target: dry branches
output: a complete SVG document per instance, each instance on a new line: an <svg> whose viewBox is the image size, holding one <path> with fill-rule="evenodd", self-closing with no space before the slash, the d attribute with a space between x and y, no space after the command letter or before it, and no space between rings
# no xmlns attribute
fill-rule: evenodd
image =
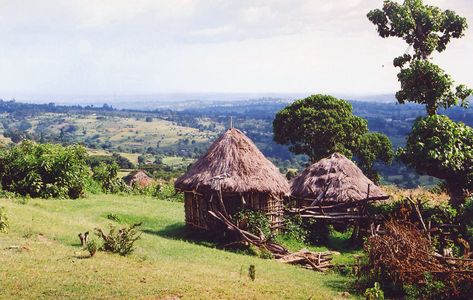
<svg viewBox="0 0 473 300"><path fill-rule="evenodd" d="M371 271L379 275L388 276L391 280L405 284L410 284L421 285L425 283L425 274L431 274L435 280L439 280L447 285L451 285L451 290L456 291L459 284L473 284L473 262L465 259L456 259L445 257L435 253L431 244L426 234L411 223L400 223L392 220L385 223L385 233L381 235L377 235L370 237L365 245L365 249L368 255L368 266Z"/></svg>

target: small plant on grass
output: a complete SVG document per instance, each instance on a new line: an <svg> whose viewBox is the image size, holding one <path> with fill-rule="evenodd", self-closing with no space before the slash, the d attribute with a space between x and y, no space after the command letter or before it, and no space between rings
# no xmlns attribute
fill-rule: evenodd
<svg viewBox="0 0 473 300"><path fill-rule="evenodd" d="M9 221L6 212L5 208L1 207L0 208L0 233L7 233L9 228Z"/></svg>
<svg viewBox="0 0 473 300"><path fill-rule="evenodd" d="M384 293L380 286L380 285L377 281L376 283L375 281L374 286L375 287L367 288L364 294L366 300L384 300Z"/></svg>
<svg viewBox="0 0 473 300"><path fill-rule="evenodd" d="M107 219L120 223L118 222L121 222L121 220L119 216L117 214L113 213L109 213L106 217L107 217Z"/></svg>
<svg viewBox="0 0 473 300"><path fill-rule="evenodd" d="M110 229L108 234L104 233L102 229L96 227L96 235L100 237L104 241L102 249L107 252L117 253L124 256L131 254L134 250L134 243L141 237L141 232L138 228L140 227L142 223L138 223L132 225L128 227L118 227L110 224Z"/></svg>
<svg viewBox="0 0 473 300"><path fill-rule="evenodd" d="M85 246L86 249L89 253L91 258L92 257L94 256L96 252L99 248L97 241L93 239L90 239Z"/></svg>
<svg viewBox="0 0 473 300"><path fill-rule="evenodd" d="M249 272L248 274L251 280L254 281L255 281L256 275L255 265L250 265L249 268L248 272Z"/></svg>

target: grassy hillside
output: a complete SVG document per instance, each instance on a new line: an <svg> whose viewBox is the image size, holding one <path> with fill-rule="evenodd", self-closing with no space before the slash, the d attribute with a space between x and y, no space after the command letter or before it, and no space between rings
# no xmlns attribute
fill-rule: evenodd
<svg viewBox="0 0 473 300"><path fill-rule="evenodd" d="M24 205L18 200L0 199L0 206L6 207L11 226L9 234L0 234L0 283L2 290L0 298L157 298L177 297L192 298L270 299L274 298L309 299L337 299L346 288L343 277L335 274L322 274L269 260L215 249L211 243L193 239L184 228L183 204L140 197L124 197L109 195L101 195L79 200L30 200ZM105 217L110 213L114 213L125 223L142 221L144 234L137 244L137 250L131 257L124 257L100 252L92 259L79 247L77 233L92 230L95 226L106 227L111 221ZM256 265L256 279L253 283L246 274L250 264Z"/></svg>
<svg viewBox="0 0 473 300"><path fill-rule="evenodd" d="M157 118L152 118L148 122L143 118L139 118L116 116L101 116L94 114L80 115L56 113L46 113L29 119L31 126L29 133L39 132L49 132L54 135L58 136L61 130L68 130L73 127L73 134L76 142L82 142L88 139L94 140L99 144L106 142L110 142L112 147L120 147L127 150L140 148L155 147L159 143L159 147L168 147L176 145L181 140L188 140L189 143L199 143L206 142L215 137L215 133L210 131L200 131L195 128L180 126L173 122Z"/></svg>

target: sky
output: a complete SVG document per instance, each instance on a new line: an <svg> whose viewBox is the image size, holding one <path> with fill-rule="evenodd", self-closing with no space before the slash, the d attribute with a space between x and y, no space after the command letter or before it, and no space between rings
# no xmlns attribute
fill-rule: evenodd
<svg viewBox="0 0 473 300"><path fill-rule="evenodd" d="M0 99L73 99L80 96L120 95L150 95L164 93L328 93L358 95L393 93L399 88L396 78L397 71L392 65L392 59L405 51L407 47L403 41L395 38L383 39L378 36L374 26L365 18L368 10L382 7L382 0L208 0L0 0ZM425 2L447 9L452 9L467 19L471 25L464 38L452 42L444 53L435 54L434 60L453 76L456 82L473 86L473 0L426 0Z"/></svg>

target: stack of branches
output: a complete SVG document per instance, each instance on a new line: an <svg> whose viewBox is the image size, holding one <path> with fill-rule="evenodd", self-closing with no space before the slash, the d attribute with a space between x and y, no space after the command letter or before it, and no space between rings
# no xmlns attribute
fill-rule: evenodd
<svg viewBox="0 0 473 300"><path fill-rule="evenodd" d="M473 260L459 258L445 257L435 253L431 243L425 231L419 230L414 224L407 222L401 223L394 220L390 220L385 223L385 229L382 235L375 235L370 237L365 244L365 250L368 255L368 268L371 272L380 276L388 276L390 280L404 284L422 285L425 284L425 275L430 273L435 280L441 281L445 284L450 286L453 293L457 292L460 285L465 285L473 286Z"/></svg>
<svg viewBox="0 0 473 300"><path fill-rule="evenodd" d="M301 208L288 208L285 212L291 215L296 215L302 218L307 218L317 220L342 221L342 222L368 220L373 218L366 213L366 207L368 203L382 200L386 200L386 197L368 197L362 200L346 202L332 205L325 205L313 203L309 206Z"/></svg>
<svg viewBox="0 0 473 300"><path fill-rule="evenodd" d="M333 264L331 263L332 259L332 252L329 251L325 252L319 252L317 253L309 251L305 249L303 249L297 252L288 254L276 259L280 262L292 264L298 264L305 268L319 271L324 272L329 269L333 268Z"/></svg>
<svg viewBox="0 0 473 300"><path fill-rule="evenodd" d="M221 222L226 225L226 229L230 232L234 233L238 238L238 243L250 244L269 252L279 261L284 263L297 264L309 269L323 272L332 267L331 260L331 253L329 252L317 253L304 250L294 253L290 253L286 248L265 238L265 237L262 233L258 236L242 229L231 222L227 214L219 211L207 211L210 215Z"/></svg>

